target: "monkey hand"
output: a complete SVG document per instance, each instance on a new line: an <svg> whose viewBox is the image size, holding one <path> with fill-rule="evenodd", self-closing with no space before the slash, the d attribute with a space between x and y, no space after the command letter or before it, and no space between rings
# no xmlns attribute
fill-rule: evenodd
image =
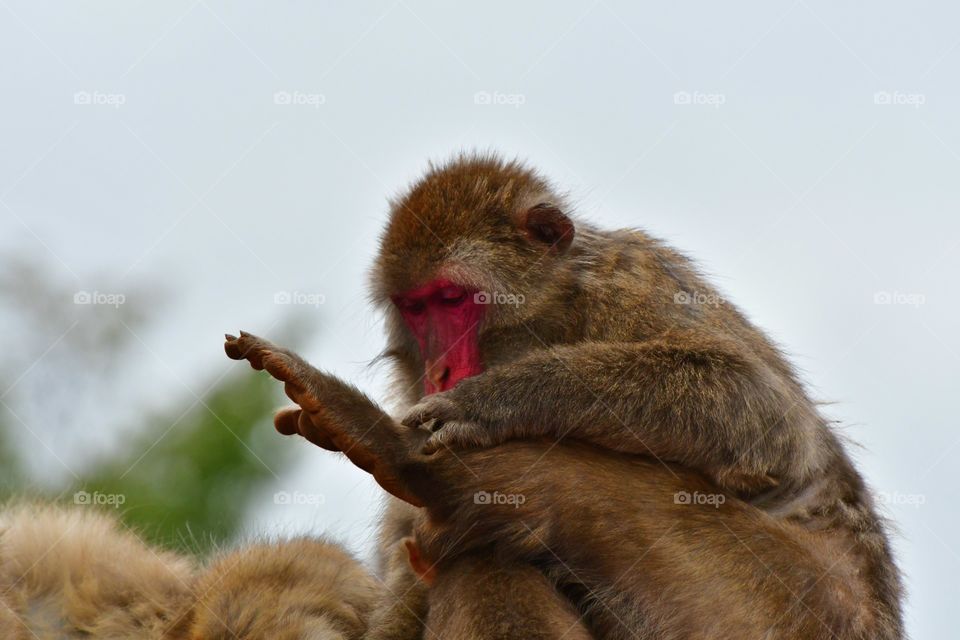
<svg viewBox="0 0 960 640"><path fill-rule="evenodd" d="M468 418L462 403L457 400L456 388L450 391L436 393L426 397L413 407L401 422L411 428L421 428L432 432L423 447L424 454L432 454L445 448L456 449L487 448L498 444L494 437L494 432L479 423Z"/></svg>
<svg viewBox="0 0 960 640"><path fill-rule="evenodd" d="M398 470L405 465L410 466L414 451L419 451L426 436L403 429L360 391L331 375L316 369L292 351L274 345L266 340L242 331L238 337L227 334L224 346L227 356L235 360L247 360L255 370L265 370L284 384L285 392L298 406L279 411L273 420L277 430L286 435L299 434L314 444L329 450L342 452L357 466L373 475L375 480L390 493L415 506L423 506L422 497L412 492L407 483L398 476Z"/></svg>
<svg viewBox="0 0 960 640"><path fill-rule="evenodd" d="M239 337L226 334L224 348L229 358L236 360L246 359L255 370L264 370L283 383L287 396L299 406L281 410L275 415L274 422L276 430L285 435L299 434L320 447L334 451L339 450L325 431L322 423L330 419L323 414L323 408L316 395L308 392L310 376L320 373L294 353L241 330Z"/></svg>

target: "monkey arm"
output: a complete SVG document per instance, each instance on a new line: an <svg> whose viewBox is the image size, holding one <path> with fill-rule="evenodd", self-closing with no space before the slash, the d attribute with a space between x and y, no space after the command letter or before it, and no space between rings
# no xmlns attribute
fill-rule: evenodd
<svg viewBox="0 0 960 640"><path fill-rule="evenodd" d="M507 440L540 437L583 440L614 451L655 456L706 472L725 487L756 489L806 476L817 461L816 416L796 389L758 358L735 342L686 333L635 343L586 343L552 348L464 380L450 391L429 396L414 408L404 423L412 426L436 419L428 453L445 446L457 449L495 445Z"/></svg>

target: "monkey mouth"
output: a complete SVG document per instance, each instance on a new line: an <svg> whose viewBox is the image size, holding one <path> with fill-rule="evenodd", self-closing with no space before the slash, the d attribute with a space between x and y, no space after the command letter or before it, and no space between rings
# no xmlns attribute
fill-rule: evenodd
<svg viewBox="0 0 960 640"><path fill-rule="evenodd" d="M424 379L426 395L449 390L453 388L462 380L476 375L482 372L482 368L479 364L478 359L472 356L459 363L453 359L446 361L442 364L427 368L428 372Z"/></svg>

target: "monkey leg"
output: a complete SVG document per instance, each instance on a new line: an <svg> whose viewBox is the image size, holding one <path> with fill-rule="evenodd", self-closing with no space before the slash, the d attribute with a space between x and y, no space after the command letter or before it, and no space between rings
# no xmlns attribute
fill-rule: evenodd
<svg viewBox="0 0 960 640"><path fill-rule="evenodd" d="M557 446L538 442L512 442L496 448L453 455L445 451L426 462L440 492L425 499L431 518L418 529L417 539L425 557L436 559L438 575L462 554L492 553L536 566L581 608L590 631L599 638L889 638L889 628L862 571L863 565L852 539L836 531L812 532L774 518L745 503L719 492L709 480L681 468L575 444ZM444 507L434 511L431 502L436 501Z"/></svg>

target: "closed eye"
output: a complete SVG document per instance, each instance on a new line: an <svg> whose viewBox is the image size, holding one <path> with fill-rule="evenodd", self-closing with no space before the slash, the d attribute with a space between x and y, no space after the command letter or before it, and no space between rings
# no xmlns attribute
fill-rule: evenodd
<svg viewBox="0 0 960 640"><path fill-rule="evenodd" d="M427 307L423 300L403 297L398 296L394 298L394 303L403 313L408 314L417 315L423 313Z"/></svg>
<svg viewBox="0 0 960 640"><path fill-rule="evenodd" d="M449 286L442 288L439 292L439 298L441 303L448 306L456 306L462 303L467 299L467 291L461 287Z"/></svg>

